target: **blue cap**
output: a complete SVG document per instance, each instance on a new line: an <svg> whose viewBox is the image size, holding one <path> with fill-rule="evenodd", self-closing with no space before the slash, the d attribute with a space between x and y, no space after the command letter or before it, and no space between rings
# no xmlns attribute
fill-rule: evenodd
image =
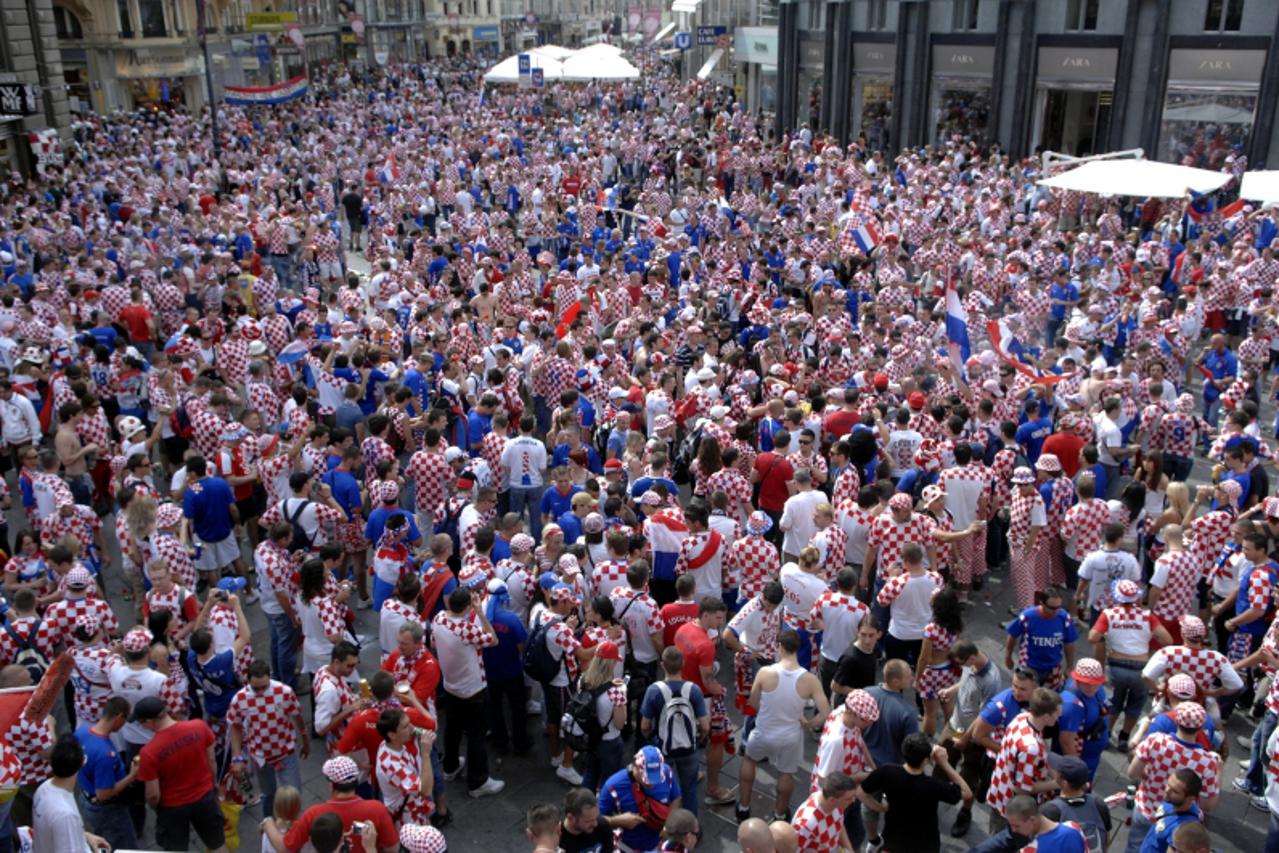
<svg viewBox="0 0 1279 853"><path fill-rule="evenodd" d="M666 767L660 750L654 746L645 746L635 755L633 763L642 775L643 783L647 785L656 785L666 780Z"/></svg>
<svg viewBox="0 0 1279 853"><path fill-rule="evenodd" d="M543 573L538 580L539 587L544 590L548 590L552 588L557 584L561 582L559 576L553 572L549 571Z"/></svg>
<svg viewBox="0 0 1279 853"><path fill-rule="evenodd" d="M229 593L237 593L243 590L247 587L247 579L243 577L224 577L218 581L216 587Z"/></svg>

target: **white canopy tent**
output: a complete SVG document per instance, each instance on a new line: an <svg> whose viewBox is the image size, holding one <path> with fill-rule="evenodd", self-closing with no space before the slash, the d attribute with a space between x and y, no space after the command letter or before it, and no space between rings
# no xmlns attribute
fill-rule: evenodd
<svg viewBox="0 0 1279 853"><path fill-rule="evenodd" d="M1269 171L1255 171L1245 173L1242 178L1240 196L1246 199L1263 203L1279 204L1279 169Z"/></svg>
<svg viewBox="0 0 1279 853"><path fill-rule="evenodd" d="M562 64L562 79L566 81L617 80L639 79L640 74L639 69L621 56L619 52L611 52L607 50L594 50L587 48L566 59ZM597 45L593 47L610 47L606 45Z"/></svg>
<svg viewBox="0 0 1279 853"><path fill-rule="evenodd" d="M519 55L513 55L497 63L484 76L485 83L500 84L520 83L519 66ZM548 55L543 52L538 52L542 48L536 48L526 52L529 56L530 66L534 68L542 68L545 81L562 80L563 64L559 58Z"/></svg>
<svg viewBox="0 0 1279 853"><path fill-rule="evenodd" d="M1219 172L1148 160L1100 160L1087 163L1038 182L1040 186L1110 196L1181 198L1191 189L1203 193L1218 189L1230 180L1230 175Z"/></svg>
<svg viewBox="0 0 1279 853"><path fill-rule="evenodd" d="M573 50L553 45L540 46L521 52L529 55L531 67L542 68L545 82L558 81L624 80L637 79L640 75L639 69L623 58L621 49L613 45L600 43L577 50ZM519 69L519 54L510 56L494 65L483 77L486 84L515 84L520 82Z"/></svg>

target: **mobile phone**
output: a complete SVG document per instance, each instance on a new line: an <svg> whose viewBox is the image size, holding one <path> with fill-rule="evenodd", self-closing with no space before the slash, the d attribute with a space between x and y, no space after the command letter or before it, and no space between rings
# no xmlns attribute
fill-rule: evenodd
<svg viewBox="0 0 1279 853"><path fill-rule="evenodd" d="M222 589L218 589L214 591L214 596L215 600L222 602L228 601L229 595L227 591Z"/></svg>

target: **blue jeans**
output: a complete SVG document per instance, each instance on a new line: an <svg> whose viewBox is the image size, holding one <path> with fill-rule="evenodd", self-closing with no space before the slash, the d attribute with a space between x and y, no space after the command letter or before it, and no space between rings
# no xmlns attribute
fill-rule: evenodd
<svg viewBox="0 0 1279 853"><path fill-rule="evenodd" d="M681 807L697 816L699 803L698 786L698 777L700 766L700 753L695 750L692 755L675 758L668 758L667 761L675 772L678 779L681 791Z"/></svg>
<svg viewBox="0 0 1279 853"><path fill-rule="evenodd" d="M278 283L283 290L294 290L292 274L293 260L292 255L286 254L282 255L268 254L267 259L268 264L273 270Z"/></svg>
<svg viewBox="0 0 1279 853"><path fill-rule="evenodd" d="M1132 821L1126 846L1125 853L1139 853L1147 835L1152 827L1152 823L1138 810L1134 810L1132 814Z"/></svg>
<svg viewBox="0 0 1279 853"><path fill-rule="evenodd" d="M1205 397L1203 407L1204 415L1204 419L1211 427L1216 427L1222 406L1219 395L1217 398L1210 401ZM1201 436L1201 442L1207 447L1208 441L1207 436Z"/></svg>
<svg viewBox="0 0 1279 853"><path fill-rule="evenodd" d="M274 677L291 688L296 689L296 674L297 650L301 636L300 630L292 621L287 614L267 614L270 631L270 664Z"/></svg>
<svg viewBox="0 0 1279 853"><path fill-rule="evenodd" d="M600 784L623 767L623 740L620 736L609 740L601 740L596 749L589 752L586 756L586 767L583 776L583 787L594 792Z"/></svg>
<svg viewBox="0 0 1279 853"><path fill-rule="evenodd" d="M1279 853L1279 817L1273 812L1271 812L1268 832L1264 844L1264 853Z"/></svg>
<svg viewBox="0 0 1279 853"><path fill-rule="evenodd" d="M1125 730L1131 731L1142 711L1147 697L1147 689L1141 677L1141 664L1136 662L1134 667L1127 666L1125 662L1111 661L1108 666L1112 690L1110 704L1110 715L1113 721L1123 712L1125 719Z"/></svg>
<svg viewBox="0 0 1279 853"><path fill-rule="evenodd" d="M508 493L508 512L517 514L525 517L530 531L536 542L540 542L541 525L539 521L540 515L540 505L546 486L512 486Z"/></svg>
<svg viewBox="0 0 1279 853"><path fill-rule="evenodd" d="M119 805L90 803L82 791L77 791L77 798L82 812L85 816L90 830L108 841L113 849L135 849L139 846L136 832L127 806Z"/></svg>
<svg viewBox="0 0 1279 853"><path fill-rule="evenodd" d="M282 785L291 785L300 791L302 787L299 756L295 753L289 755L278 770L267 764L256 770L262 801L262 812L264 818L273 816L273 801L277 788Z"/></svg>
<svg viewBox="0 0 1279 853"><path fill-rule="evenodd" d="M1265 748L1279 721L1279 715L1267 709L1260 724L1255 728L1252 738L1249 769L1245 774L1250 793L1254 795L1264 795L1267 783L1265 768L1267 761ZM1267 843L1269 847L1269 838Z"/></svg>

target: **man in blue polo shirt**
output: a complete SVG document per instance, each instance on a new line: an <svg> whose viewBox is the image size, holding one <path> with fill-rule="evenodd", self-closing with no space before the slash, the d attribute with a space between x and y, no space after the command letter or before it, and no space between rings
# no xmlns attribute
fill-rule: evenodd
<svg viewBox="0 0 1279 853"><path fill-rule="evenodd" d="M1141 844L1140 853L1167 853L1174 832L1183 824L1202 821L1203 814L1198 802L1203 782L1193 770L1184 767L1174 770L1168 777L1165 784L1164 801L1158 809L1158 818L1150 828Z"/></svg>
<svg viewBox="0 0 1279 853"><path fill-rule="evenodd" d="M1078 631L1072 618L1062 606L1064 593L1059 589L1051 586L1038 593L1040 603L1023 611L1007 624L1005 664L1011 670L1019 639L1024 644L1020 655L1024 663L1037 673L1042 685L1057 687L1062 683L1066 671L1073 666L1074 657L1073 644L1078 640Z"/></svg>
<svg viewBox="0 0 1279 853"><path fill-rule="evenodd" d="M659 748L645 745L636 755L630 765L614 774L605 781L598 796L598 806L601 817L631 813L643 816L649 813L649 809L642 807L636 796L636 788L643 799L654 801L670 809L677 807L681 797L681 790L672 768L665 763ZM620 838L626 848L636 851L655 850L661 842L662 821L646 819L631 828L622 830Z"/></svg>
<svg viewBox="0 0 1279 853"><path fill-rule="evenodd" d="M471 457L479 457L481 445L484 439L492 430L492 417L499 403L498 398L493 394L485 393L469 413L467 419L467 440Z"/></svg>
<svg viewBox="0 0 1279 853"><path fill-rule="evenodd" d="M1032 464L1036 462L1041 452L1044 441L1053 431L1051 420L1040 416L1040 402L1033 398L1025 404L1025 422L1018 428L1015 436L1017 444L1021 447L1027 458Z"/></svg>
<svg viewBox="0 0 1279 853"><path fill-rule="evenodd" d="M78 775L78 801L90 829L107 840L114 849L138 848L137 833L126 804L121 801L120 794L135 781L138 766L128 767L112 742L111 736L122 729L128 719L130 704L123 696L113 696L105 703L98 721L92 724L83 723L74 732L85 753L85 762Z"/></svg>
<svg viewBox="0 0 1279 853"><path fill-rule="evenodd" d="M243 575L238 539L233 536L232 525L240 523L239 515L232 491L226 480L216 476L207 476L208 464L202 456L194 456L187 461L188 482L183 497L183 513L185 521L181 528L183 545L192 544L192 534L199 544L195 564L205 584L215 583L222 569L234 564L237 575Z"/></svg>

